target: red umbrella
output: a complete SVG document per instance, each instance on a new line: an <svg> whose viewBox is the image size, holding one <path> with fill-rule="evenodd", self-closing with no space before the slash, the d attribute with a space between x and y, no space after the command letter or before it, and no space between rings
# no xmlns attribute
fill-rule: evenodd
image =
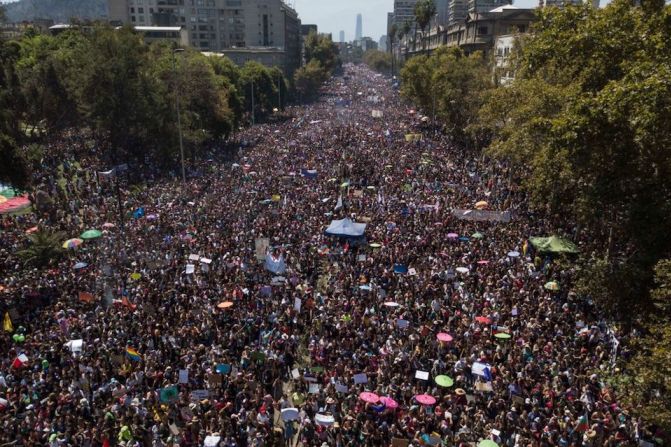
<svg viewBox="0 0 671 447"><path fill-rule="evenodd" d="M425 394L420 394L422 395L417 395L413 398L421 404L424 405L428 406L433 405L436 403L436 399L432 396Z"/></svg>
<svg viewBox="0 0 671 447"><path fill-rule="evenodd" d="M449 342L453 340L453 338L450 334L442 332L437 334L437 339L441 342Z"/></svg>
<svg viewBox="0 0 671 447"><path fill-rule="evenodd" d="M490 324L491 322L491 320L487 317L483 316L479 316L474 319L479 323L484 324Z"/></svg>
<svg viewBox="0 0 671 447"><path fill-rule="evenodd" d="M359 396L359 398L365 402L373 404L379 402L380 398L377 394L370 392L362 392Z"/></svg>
<svg viewBox="0 0 671 447"><path fill-rule="evenodd" d="M399 404L393 399L389 397L380 397L380 402L382 402L385 406L387 408L391 409L395 409L399 407Z"/></svg>

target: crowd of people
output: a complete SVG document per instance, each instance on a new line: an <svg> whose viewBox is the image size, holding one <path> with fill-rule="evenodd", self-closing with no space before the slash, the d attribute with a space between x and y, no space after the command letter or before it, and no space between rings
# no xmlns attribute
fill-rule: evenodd
<svg viewBox="0 0 671 447"><path fill-rule="evenodd" d="M243 130L236 137L243 142L233 163L210 161L190 170L188 181L147 175L143 188L115 187L120 172L109 173L76 136L55 148L36 180L54 201L43 211L1 218L0 300L12 325L0 345L0 446L410 446L624 446L650 442L658 434L621 407L605 379L617 352L617 338L588 301L572 292L572 260L533 251L529 237L572 233L571 227L557 218L531 213L509 167L453 144L399 98L387 79L364 68L348 66L344 77L330 80L319 103L289 108L290 119ZM35 226L40 231L62 231L71 239L90 229L101 230L102 236L74 243L58 263L39 270L24 265L17 255ZM363 236L325 234L328 224L345 218L366 225Z"/></svg>

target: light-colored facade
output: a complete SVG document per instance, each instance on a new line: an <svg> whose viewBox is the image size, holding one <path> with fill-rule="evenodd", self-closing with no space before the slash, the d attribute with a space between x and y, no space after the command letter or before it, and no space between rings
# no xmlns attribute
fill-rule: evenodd
<svg viewBox="0 0 671 447"><path fill-rule="evenodd" d="M514 72L512 71L509 63L512 52L516 42L519 38L519 35L513 34L499 35L495 38L494 49L494 56L495 60L494 67L494 77L497 84L504 86L509 85L514 79Z"/></svg>
<svg viewBox="0 0 671 447"><path fill-rule="evenodd" d="M417 0L394 0L394 9L393 13L394 19L394 23L396 23L399 28L403 26L406 22L410 24L413 29L415 25L415 16L414 11Z"/></svg>
<svg viewBox="0 0 671 447"><path fill-rule="evenodd" d="M447 10L447 21L446 25L451 25L463 21L467 15L468 11L468 0L449 0Z"/></svg>
<svg viewBox="0 0 671 447"><path fill-rule="evenodd" d="M142 35L145 42L149 43L161 41L166 41L175 43L178 47L185 47L189 46L189 32L183 27L178 26L174 27L146 26L135 26L134 30Z"/></svg>
<svg viewBox="0 0 671 447"><path fill-rule="evenodd" d="M410 56L421 53L425 46L427 51L432 51L441 46L457 46L463 49L465 53L469 54L479 50L488 58L496 47L499 36L512 36L527 33L531 25L537 18L534 9L520 9L510 5L506 5L495 8L490 11L482 13L470 12L464 21L454 23L446 27L433 27L422 40L427 43L424 47L423 42L418 42L416 48L408 52ZM504 39L502 45L508 42Z"/></svg>
<svg viewBox="0 0 671 447"><path fill-rule="evenodd" d="M111 22L129 23L134 26L182 26L189 32L188 38L190 45L202 51L221 51L233 48L249 48L266 47L278 49L284 52L289 73L299 67L301 62L300 53L300 22L297 12L281 0L108 0L109 18Z"/></svg>

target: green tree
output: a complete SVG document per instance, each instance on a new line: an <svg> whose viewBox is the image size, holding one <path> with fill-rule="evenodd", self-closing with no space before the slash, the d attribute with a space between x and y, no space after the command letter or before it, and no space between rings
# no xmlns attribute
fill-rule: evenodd
<svg viewBox="0 0 671 447"><path fill-rule="evenodd" d="M333 73L340 65L339 50L336 44L328 36L312 32L305 38L305 58L307 62L309 62L314 59L320 63L320 65L330 73Z"/></svg>
<svg viewBox="0 0 671 447"><path fill-rule="evenodd" d="M659 424L668 434L671 428L671 327L668 323L668 319L671 315L671 260L663 260L658 263L655 270L656 287L652 290L651 295L656 311L646 322L643 337L635 337L632 341L633 345L629 348L634 355L625 363L624 374L619 374L614 378L618 385L618 391L625 404L629 406L649 423Z"/></svg>
<svg viewBox="0 0 671 447"><path fill-rule="evenodd" d="M78 103L82 114L93 128L109 142L112 158L117 159L119 151L139 159L144 159L145 144L161 125L157 121L156 104L160 99L156 94L154 80L147 75L147 47L140 36L127 27L117 30L107 27L98 27L93 30L90 40L91 44L88 52L79 56L87 61L82 67L78 93Z"/></svg>
<svg viewBox="0 0 671 447"><path fill-rule="evenodd" d="M29 245L28 247L17 252L17 256L22 259L25 263L39 268L43 268L52 264L63 256L64 251L61 245L65 237L64 233L58 232L53 233L42 230L32 234L28 235Z"/></svg>
<svg viewBox="0 0 671 447"><path fill-rule="evenodd" d="M24 102L20 90L20 85L16 70L16 64L20 57L20 48L17 42L5 42L0 39L0 182L6 182L18 187L26 186L30 177L28 167L19 150L20 145L24 139L20 124L21 113L24 108Z"/></svg>
<svg viewBox="0 0 671 447"><path fill-rule="evenodd" d="M469 135L468 128L474 123L487 91L492 87L491 74L481 54L477 52L467 56L458 48L441 47L430 56L423 55L415 57L407 61L401 72L402 83L401 94L415 103L428 115L434 116L445 125L449 133L458 140L466 140Z"/></svg>
<svg viewBox="0 0 671 447"><path fill-rule="evenodd" d="M430 30L430 25L431 21L437 13L437 9L434 0L419 0L415 5L414 12L417 26L419 27L422 32L423 49L426 51L426 42L427 44L426 34L427 26Z"/></svg>
<svg viewBox="0 0 671 447"><path fill-rule="evenodd" d="M593 258L582 270L582 290L626 323L650 308L649 292L653 281L653 268L660 259L669 257L671 249L667 222L671 221L671 108L671 19L671 6L665 6L654 15L623 0L616 0L600 10L587 7L548 8L539 11L539 21L532 36L526 40L514 64L518 78L511 87L498 90L490 96L482 109L479 123L493 139L488 152L516 163L535 207L575 219L588 234L592 243L589 248Z"/></svg>
<svg viewBox="0 0 671 447"><path fill-rule="evenodd" d="M239 90L243 93L245 98L244 107L245 112L251 114L253 102L254 117L258 119L268 115L272 110L277 102L277 83L273 78L273 73L270 69L255 61L248 61L242 68L239 83ZM253 101L252 100L252 90L253 92Z"/></svg>
<svg viewBox="0 0 671 447"><path fill-rule="evenodd" d="M71 62L66 54L71 49L67 46L73 43L70 39L72 32L66 36L56 38L46 35L25 36L21 41L21 58L17 65L17 70L26 104L23 120L27 126L52 131L70 127L78 122L77 104L74 95L73 82L68 86L69 78L73 73ZM78 50L83 50L83 39L76 41Z"/></svg>
<svg viewBox="0 0 671 447"><path fill-rule="evenodd" d="M391 56L387 53L377 50L369 50L364 53L363 57L363 61L372 69L381 73L389 74L391 67Z"/></svg>
<svg viewBox="0 0 671 447"><path fill-rule="evenodd" d="M302 99L308 101L316 99L318 96L321 85L328 79L328 73L317 60L313 59L307 64L296 71L294 78L295 87Z"/></svg>

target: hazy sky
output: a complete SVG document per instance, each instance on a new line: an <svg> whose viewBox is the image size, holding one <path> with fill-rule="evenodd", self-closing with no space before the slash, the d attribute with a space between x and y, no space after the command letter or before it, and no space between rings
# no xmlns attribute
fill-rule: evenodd
<svg viewBox="0 0 671 447"><path fill-rule="evenodd" d="M393 11L393 0L293 0L296 9L300 16L302 23L307 24L317 24L320 32L332 33L334 41L339 41L339 30L344 30L346 42L354 39L357 12L363 15L363 35L371 37L378 40L386 31L387 12ZM513 5L524 8L537 6L539 0L514 0Z"/></svg>

